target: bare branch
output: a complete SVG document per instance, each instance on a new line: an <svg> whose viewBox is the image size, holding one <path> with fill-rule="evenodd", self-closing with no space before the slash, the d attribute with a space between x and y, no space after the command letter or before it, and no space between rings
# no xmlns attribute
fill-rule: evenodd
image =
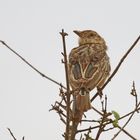
<svg viewBox="0 0 140 140"><path fill-rule="evenodd" d="M65 137L66 135L65 140L69 140L70 126L70 89L69 82L68 67L67 56L66 47L65 38L68 34L64 32L63 28L61 33L60 31L61 37L62 35L63 47L63 53L62 54L64 58L65 72L66 79L67 91L67 96L66 94L67 98L67 104L66 102L67 106L67 115L66 128Z"/></svg>
<svg viewBox="0 0 140 140"><path fill-rule="evenodd" d="M130 133L125 130L118 125L118 128L121 130L127 135L134 140L138 140L137 139L133 137Z"/></svg>
<svg viewBox="0 0 140 140"><path fill-rule="evenodd" d="M106 122L108 116L107 109L107 96L105 96L105 104L103 100L102 104L102 108L103 114L100 124L97 134L95 139L98 140L106 125L103 123Z"/></svg>
<svg viewBox="0 0 140 140"><path fill-rule="evenodd" d="M81 122L95 122L99 123L101 121L97 120L81 120Z"/></svg>
<svg viewBox="0 0 140 140"><path fill-rule="evenodd" d="M127 135L134 140L135 140L137 139L133 137L129 132L124 129L122 129L119 125L117 126L120 130L121 128L123 132ZM114 127L111 127L107 129L104 129L104 131L108 131L114 129Z"/></svg>
<svg viewBox="0 0 140 140"><path fill-rule="evenodd" d="M7 128L7 129L14 140L17 140L14 135L13 132L9 129L11 128Z"/></svg>
<svg viewBox="0 0 140 140"><path fill-rule="evenodd" d="M132 111L119 118L119 120L120 120L134 113L135 111L136 110ZM136 109L137 112L140 111L140 107Z"/></svg>
<svg viewBox="0 0 140 140"><path fill-rule="evenodd" d="M105 83L101 88L101 90L103 90L115 75L118 71L120 67L129 54L133 49L136 45L140 39L140 36L138 36L138 37L132 45L124 55L121 59L120 61L113 72ZM92 97L91 102L99 95L98 92Z"/></svg>
<svg viewBox="0 0 140 140"><path fill-rule="evenodd" d="M127 125L130 121L137 110L138 106L139 108L140 103L140 102L139 102L133 113L131 115L127 121L123 126L122 128L121 126L121 128L114 136L111 140L114 140L120 133ZM135 138L134 140L136 140Z"/></svg>
<svg viewBox="0 0 140 140"><path fill-rule="evenodd" d="M100 127L100 125L96 125L98 126L93 126L92 128L91 126L88 128L79 130L78 129L76 133L80 133L86 131L93 130L91 129L96 129Z"/></svg>
<svg viewBox="0 0 140 140"><path fill-rule="evenodd" d="M138 103L138 98L135 86L135 82L133 81L132 89L131 92L131 96L132 94L135 98L135 107L137 107ZM139 113L138 110L137 112Z"/></svg>
<svg viewBox="0 0 140 140"><path fill-rule="evenodd" d="M96 112L102 116L103 116L103 113L102 113L94 107L92 105L92 109Z"/></svg>
<svg viewBox="0 0 140 140"><path fill-rule="evenodd" d="M137 111L140 111L140 107L139 106L136 110L132 111L125 115L119 118L118 120L120 120L126 117L127 117ZM88 131L90 129L88 128L84 129L82 129L77 131L76 133L85 132L83 131ZM92 130L93 129L99 128L101 126L99 125L95 126L89 128ZM104 125L106 126L107 125L112 124L112 120L110 120L110 121L105 123Z"/></svg>
<svg viewBox="0 0 140 140"><path fill-rule="evenodd" d="M1 43L11 51L21 59L29 66L39 74L43 77L56 84L64 88L65 90L66 88L66 87L62 85L62 84L47 76L41 72L30 63L18 53L14 50L8 45L4 42L5 41L0 40Z"/></svg>

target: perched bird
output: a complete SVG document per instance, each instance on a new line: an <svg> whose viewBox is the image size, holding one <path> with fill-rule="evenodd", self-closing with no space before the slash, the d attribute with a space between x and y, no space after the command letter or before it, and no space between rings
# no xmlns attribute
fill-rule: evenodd
<svg viewBox="0 0 140 140"><path fill-rule="evenodd" d="M79 46L75 48L72 49L69 55L69 76L70 84L72 88L74 97L75 97L74 109L76 114L80 116L78 119L80 120L84 112L89 110L90 108L91 110L91 105L89 93L92 90L96 87L97 89L102 87L106 79L109 75L110 71L110 65L109 58L106 52L107 48L106 44L104 40L97 32L90 30L86 30L82 31L74 31L79 37Z"/></svg>

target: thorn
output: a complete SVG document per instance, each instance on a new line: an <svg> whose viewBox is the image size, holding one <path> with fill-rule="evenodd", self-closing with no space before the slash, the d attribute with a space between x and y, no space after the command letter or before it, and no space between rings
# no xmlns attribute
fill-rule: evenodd
<svg viewBox="0 0 140 140"><path fill-rule="evenodd" d="M65 137L65 133L61 135L63 136L62 137L66 138Z"/></svg>
<svg viewBox="0 0 140 140"><path fill-rule="evenodd" d="M65 63L66 62L62 59L61 58L61 63Z"/></svg>
<svg viewBox="0 0 140 140"><path fill-rule="evenodd" d="M61 53L64 57L64 53L62 52Z"/></svg>

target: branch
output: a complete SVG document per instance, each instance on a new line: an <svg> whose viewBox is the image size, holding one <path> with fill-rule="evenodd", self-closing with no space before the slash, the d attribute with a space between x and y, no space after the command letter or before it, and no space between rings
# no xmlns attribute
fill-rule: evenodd
<svg viewBox="0 0 140 140"><path fill-rule="evenodd" d="M97 120L81 120L81 122L94 122L99 123L101 121Z"/></svg>
<svg viewBox="0 0 140 140"><path fill-rule="evenodd" d="M131 138L134 140L136 140L136 138L135 138L129 133L118 125L118 128L121 130Z"/></svg>
<svg viewBox="0 0 140 140"><path fill-rule="evenodd" d="M103 113L102 113L96 109L96 108L92 106L92 109L96 112L102 116L103 116Z"/></svg>
<svg viewBox="0 0 140 140"><path fill-rule="evenodd" d="M91 127L91 126L88 128L79 130L75 133L80 133L86 131L87 131L98 128L101 126L99 125L95 126Z"/></svg>
<svg viewBox="0 0 140 140"><path fill-rule="evenodd" d="M79 130L75 133L85 132L83 131L88 131L90 128L90 130L95 129L100 127L100 125L96 125L98 126L94 126L89 128ZM132 111L129 113L119 118L118 120L120 120L126 117L127 117L137 111L140 111L140 107L139 106L136 110ZM111 121L104 124L105 126L113 123L111 122L113 121L109 120Z"/></svg>
<svg viewBox="0 0 140 140"><path fill-rule="evenodd" d="M43 77L56 84L64 88L65 90L66 88L66 87L62 85L62 84L47 76L41 72L31 64L18 53L14 50L8 45L4 42L5 41L0 40L1 43L11 51L21 59L29 66L39 74Z"/></svg>
<svg viewBox="0 0 140 140"><path fill-rule="evenodd" d="M64 32L63 28L61 33L60 31L61 37L62 35L63 47L63 53L62 54L64 57L65 73L66 78L67 92L66 96L67 98L67 103L66 101L67 107L67 111L66 109L67 113L66 128L65 135L65 137L66 135L65 140L69 140L70 126L70 89L69 82L68 67L67 56L66 47L65 38L68 34Z"/></svg>
<svg viewBox="0 0 140 140"><path fill-rule="evenodd" d="M129 132L124 129L123 130L118 124L117 128L122 129L122 131L127 135L133 139L136 140ZM108 131L114 129L114 127L111 127L107 129L104 129L104 131Z"/></svg>
<svg viewBox="0 0 140 140"><path fill-rule="evenodd" d="M113 140L119 135L122 130L123 132L123 130L127 125L130 121L137 110L138 106L139 108L140 103L140 102L139 102L133 113L131 115L127 121L123 126L122 128L121 126L121 128L114 136L111 140ZM135 140L137 139L132 139Z"/></svg>
<svg viewBox="0 0 140 140"><path fill-rule="evenodd" d="M105 96L105 102L106 103L102 102L102 110L103 114L102 119L100 123L100 127L99 128L95 139L98 140L106 125L104 125L104 121L105 123L108 116L107 109L107 96Z"/></svg>
<svg viewBox="0 0 140 140"><path fill-rule="evenodd" d="M138 97L137 92L135 86L135 82L133 80L132 90L131 91L131 95L135 97L135 107L137 107L138 103ZM137 112L139 113L138 110Z"/></svg>
<svg viewBox="0 0 140 140"><path fill-rule="evenodd" d="M14 135L10 129L11 128L7 128L7 129L14 140L17 140Z"/></svg>
<svg viewBox="0 0 140 140"><path fill-rule="evenodd" d="M121 117L118 119L120 120L134 113L135 111L135 110L133 111L132 111ZM140 111L140 107L136 109L137 113L138 112Z"/></svg>
<svg viewBox="0 0 140 140"><path fill-rule="evenodd" d="M118 71L120 67L128 55L136 45L140 39L140 36L138 36L138 38L136 40L128 50L121 59L119 63L116 67L115 69L108 79L105 83L101 88L100 90L102 91L107 85L115 75ZM91 102L99 95L98 92L92 97Z"/></svg>

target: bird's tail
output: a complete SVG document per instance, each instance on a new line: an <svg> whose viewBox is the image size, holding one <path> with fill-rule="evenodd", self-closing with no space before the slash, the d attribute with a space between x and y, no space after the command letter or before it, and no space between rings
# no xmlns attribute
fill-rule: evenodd
<svg viewBox="0 0 140 140"><path fill-rule="evenodd" d="M75 98L74 107L74 117L76 121L81 121L82 117L84 113L85 112L89 110L90 108L91 110L91 104L89 95L89 91L88 93L85 89L82 88L79 93Z"/></svg>
<svg viewBox="0 0 140 140"><path fill-rule="evenodd" d="M83 88L82 88L76 98L76 109L79 110L83 111L84 112L89 111L87 110L91 109L91 104L90 99L89 92L87 91Z"/></svg>

